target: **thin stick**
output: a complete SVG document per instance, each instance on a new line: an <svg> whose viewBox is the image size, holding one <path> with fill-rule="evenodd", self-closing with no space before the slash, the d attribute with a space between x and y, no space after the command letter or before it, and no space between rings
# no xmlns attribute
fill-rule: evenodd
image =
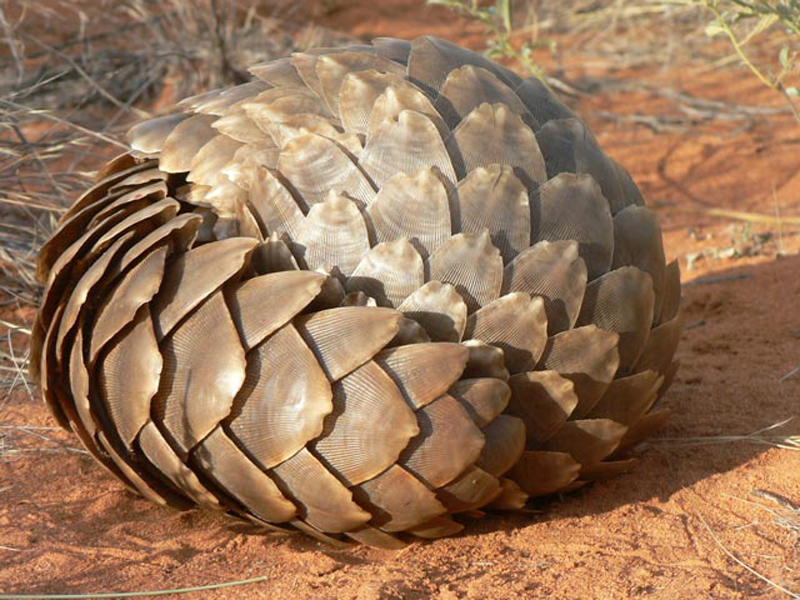
<svg viewBox="0 0 800 600"><path fill-rule="evenodd" d="M749 279L753 277L753 274L743 273L724 276L700 278L683 283L682 286L698 285L713 284L730 281Z"/></svg>
<svg viewBox="0 0 800 600"><path fill-rule="evenodd" d="M779 428L791 422L795 417L789 418L746 435L702 436L675 438L653 438L647 443L665 443L678 446L690 446L747 441L764 444L788 450L800 451L800 435L761 435L765 432Z"/></svg>
<svg viewBox="0 0 800 600"><path fill-rule="evenodd" d="M27 335L31 335L31 330L21 325L0 319L0 325L7 327L9 329L20 332Z"/></svg>
<svg viewBox="0 0 800 600"><path fill-rule="evenodd" d="M784 382L798 373L800 373L800 365L798 365L798 366L794 368L787 373L781 377L779 378L779 382Z"/></svg>
<svg viewBox="0 0 800 600"><path fill-rule="evenodd" d="M27 595L11 594L4 594L0 595L0 600L25 600L29 599L52 600L78 600L98 598L118 598L147 597L171 594L179 594L217 589L244 585L261 582L269 579L265 576L261 576L254 578L208 585L174 589L136 592L106 593L68 594L31 594Z"/></svg>
<svg viewBox="0 0 800 600"><path fill-rule="evenodd" d="M800 217L777 217L762 214L742 211L713 208L702 211L709 215L751 222L782 225L784 224L800 225Z"/></svg>
<svg viewBox="0 0 800 600"><path fill-rule="evenodd" d="M62 125L73 128L89 136L97 138L103 141L117 146L124 149L129 149L127 145L117 140L82 126L76 123L58 117L45 109L32 109L6 99L0 99L1 102L19 110L23 110L27 111L29 115L36 115L50 120Z"/></svg>
<svg viewBox="0 0 800 600"><path fill-rule="evenodd" d="M763 581L780 591L795 599L800 599L800 594L794 592L769 579L744 562L726 547L722 543L710 527L701 514L697 513L698 518L704 526L714 541L725 554L732 560Z"/></svg>

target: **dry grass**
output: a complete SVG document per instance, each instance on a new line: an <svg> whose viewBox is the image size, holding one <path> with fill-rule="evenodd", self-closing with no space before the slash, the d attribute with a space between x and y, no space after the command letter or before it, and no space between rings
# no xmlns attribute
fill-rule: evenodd
<svg viewBox="0 0 800 600"><path fill-rule="evenodd" d="M131 123L149 115L166 111L181 97L246 80L248 65L304 47L341 41L324 29L299 23L301 4L287 0L267 3L256 0L125 0L54 0L50 2L11 0L0 5L0 223L0 308L6 316L37 305L42 286L35 276L35 255L64 210L90 182L101 163L125 149L124 133ZM20 387L32 398L32 387L27 377L26 349L30 326L28 315L23 320L0 322L0 407Z"/></svg>

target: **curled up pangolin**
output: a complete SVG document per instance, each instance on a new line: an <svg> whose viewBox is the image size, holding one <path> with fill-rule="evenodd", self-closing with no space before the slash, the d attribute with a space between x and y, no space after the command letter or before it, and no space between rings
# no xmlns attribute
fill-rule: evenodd
<svg viewBox="0 0 800 600"><path fill-rule="evenodd" d="M352 540L393 549L409 539L447 536L464 528L458 515L522 508L531 497L567 491L631 468L624 451L651 433L667 415L656 406L678 368L673 358L681 329L679 271L675 262L666 265L658 221L625 169L604 153L582 121L536 79L526 79L474 53L437 38L421 37L409 42L381 37L369 45L313 50L254 66L252 82L183 100L177 113L138 124L129 132L130 151L107 164L96 184L73 204L41 251L39 269L46 288L35 327L31 365L54 416L77 435L97 460L135 492L161 505L210 507L278 529L297 529L334 543Z"/></svg>

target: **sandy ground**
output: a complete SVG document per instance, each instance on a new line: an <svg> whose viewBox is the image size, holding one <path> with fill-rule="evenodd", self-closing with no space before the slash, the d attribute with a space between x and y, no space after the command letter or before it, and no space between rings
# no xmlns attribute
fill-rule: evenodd
<svg viewBox="0 0 800 600"><path fill-rule="evenodd" d="M87 456L73 451L78 441L54 427L46 408L19 388L0 405L0 593L86 593L180 588L262 576L267 580L244 586L189 594L198 598L659 598L782 598L800 590L800 453L765 443L800 432L800 295L800 226L774 223L743 227L741 222L709 216L711 208L800 217L800 129L790 117L754 118L752 122L718 120L681 130L657 133L647 127L602 118L598 111L627 115L660 113L669 103L644 92L592 95L579 104L604 147L629 169L661 217L668 256L681 258L687 326L678 354L683 366L663 403L675 416L654 440L638 449L641 461L635 471L568 496L533 505L530 514L496 515L469 524L464 533L451 539L416 543L394 554L362 547L342 551L299 536L265 533L215 514L197 511L182 513L154 506L126 491ZM475 29L439 11L419 11L418 2L398 1L368 8L346 1L323 24L361 36L435 33L476 47ZM740 70L703 68L689 64L647 75L648 81L714 100L778 107L781 101ZM608 76L577 56L566 67L571 78ZM2 318L18 323L31 323L33 309L8 305ZM743 437L794 417L793 422L748 438ZM612 76L639 80L641 72L614 72Z"/></svg>

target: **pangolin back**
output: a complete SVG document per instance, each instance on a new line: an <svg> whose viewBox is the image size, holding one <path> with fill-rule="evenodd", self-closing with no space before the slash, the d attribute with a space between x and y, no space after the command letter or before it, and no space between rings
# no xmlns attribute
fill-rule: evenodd
<svg viewBox="0 0 800 600"><path fill-rule="evenodd" d="M298 529L337 544L348 539L394 548L410 535L431 539L463 529L453 515L522 508L530 497L570 490L631 468L623 452L663 422L667 411L652 409L676 373L674 354L681 328L679 266L665 263L659 226L627 172L601 150L583 122L536 79L525 79L475 53L434 37L409 41L381 38L368 45L313 50L254 66L254 81L183 100L178 113L140 123L129 132L131 151L108 163L97 183L70 207L40 255L40 275L47 284L35 327L31 365L55 418L74 431L96 459L134 491L159 504L212 507L278 529Z"/></svg>

